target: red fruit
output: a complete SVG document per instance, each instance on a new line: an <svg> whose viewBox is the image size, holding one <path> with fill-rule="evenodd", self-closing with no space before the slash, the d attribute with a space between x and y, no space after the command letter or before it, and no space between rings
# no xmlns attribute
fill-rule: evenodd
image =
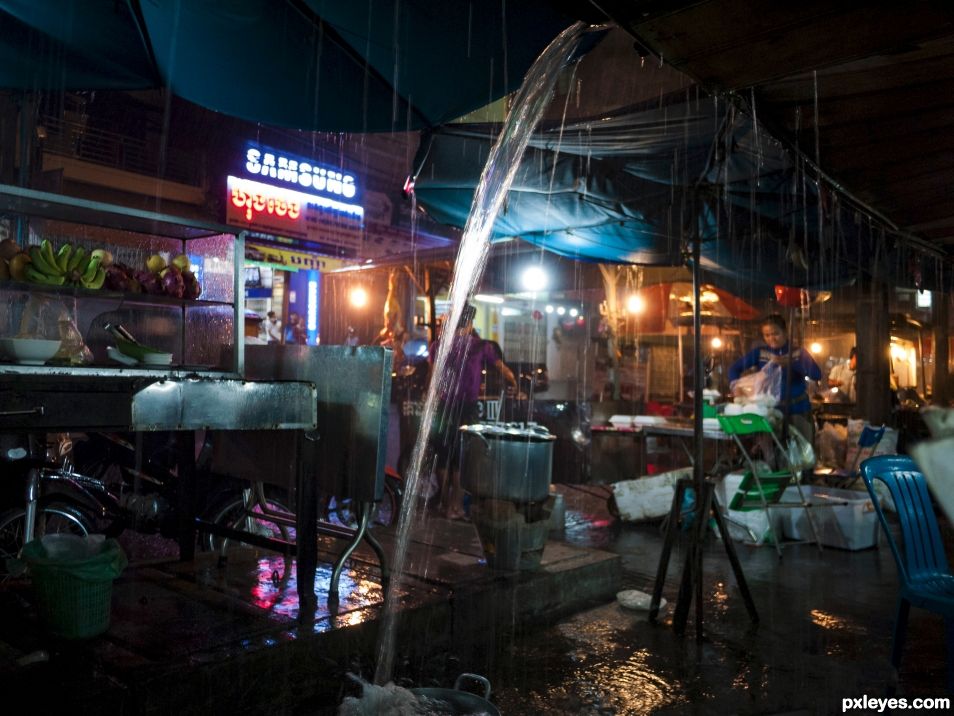
<svg viewBox="0 0 954 716"><path fill-rule="evenodd" d="M135 278L141 286L142 292L153 295L162 295L164 291L158 274L145 270L141 270L136 272Z"/></svg>
<svg viewBox="0 0 954 716"><path fill-rule="evenodd" d="M184 290L183 297L187 299L194 300L198 298L201 294L201 287L195 275L190 271L184 271L182 274L184 285Z"/></svg>
<svg viewBox="0 0 954 716"><path fill-rule="evenodd" d="M165 294L176 298L183 298L185 286L182 272L175 266L169 265L159 273L163 291Z"/></svg>

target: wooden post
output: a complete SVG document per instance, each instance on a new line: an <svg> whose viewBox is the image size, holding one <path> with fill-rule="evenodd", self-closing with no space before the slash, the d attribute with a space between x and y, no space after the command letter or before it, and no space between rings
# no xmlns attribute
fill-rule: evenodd
<svg viewBox="0 0 954 716"><path fill-rule="evenodd" d="M890 334L887 286L882 283L875 283L869 292L859 298L856 309L856 333L858 354L857 383L857 403L860 416L874 426L889 422L891 407L890 384Z"/></svg>
<svg viewBox="0 0 954 716"><path fill-rule="evenodd" d="M949 323L950 295L945 292L935 292L933 296L932 313L934 365L934 371L932 391L932 402L937 405L948 406L952 397L948 367L949 361Z"/></svg>

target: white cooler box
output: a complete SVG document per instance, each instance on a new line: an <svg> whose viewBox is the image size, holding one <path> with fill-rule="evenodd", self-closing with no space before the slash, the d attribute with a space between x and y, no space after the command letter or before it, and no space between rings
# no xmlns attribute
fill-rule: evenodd
<svg viewBox="0 0 954 716"><path fill-rule="evenodd" d="M809 503L820 506L811 508L813 518L820 542L825 546L849 550L861 550L877 546L880 528L874 507L867 493L816 486L802 486L802 491ZM804 507L781 510L783 534L789 539L808 540L813 538ZM798 501L798 494L795 487L788 487L782 498L785 502Z"/></svg>

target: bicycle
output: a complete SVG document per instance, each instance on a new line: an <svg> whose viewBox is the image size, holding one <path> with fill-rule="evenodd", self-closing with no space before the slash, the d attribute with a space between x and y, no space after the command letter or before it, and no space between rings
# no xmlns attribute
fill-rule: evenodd
<svg viewBox="0 0 954 716"><path fill-rule="evenodd" d="M84 449L78 449L68 434L60 434L55 444L48 445L42 457L34 456L25 461L26 477L23 506L9 509L0 514L0 576L7 576L6 559L16 557L26 542L54 533L69 533L82 536L98 532L116 538L129 527L143 533L157 533L170 538L177 537L176 493L178 476L169 466L173 457L159 435L159 446L142 455L144 439L137 434L135 446L119 434L100 433L86 436ZM78 451L83 466L81 471L74 465L73 458ZM217 476L207 476L207 483L218 483Z"/></svg>

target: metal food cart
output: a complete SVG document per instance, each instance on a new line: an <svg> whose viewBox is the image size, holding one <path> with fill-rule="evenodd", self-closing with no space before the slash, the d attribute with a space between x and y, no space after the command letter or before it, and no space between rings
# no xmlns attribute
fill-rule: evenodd
<svg viewBox="0 0 954 716"><path fill-rule="evenodd" d="M180 559L192 559L198 522L195 513L195 456L191 430L213 430L238 435L247 430L281 436L292 454L298 497L296 544L279 544L255 535L245 535L242 540L297 554L301 619L310 619L315 610L314 580L317 558L316 481L329 472L318 469L320 461L328 466L328 454L320 449L319 421L326 428L333 423L318 416L335 402L326 386L341 384L339 368L327 362L345 354L307 363L312 369L247 372L242 332L244 309L244 232L239 229L8 186L0 185L0 222L22 249L46 241L107 248L127 265L144 265L147 253L185 254L204 285L198 300L151 293L39 284L12 280L0 283L0 337L54 329L35 318L50 310L84 337L83 350L48 365L21 365L10 354L0 361L0 433L41 434L57 431L176 431L182 496L179 524ZM102 324L126 322L140 340L172 356L166 365L119 365L114 359ZM365 472L365 489L356 482L340 481L336 487L361 502L380 499L383 464ZM373 442L365 445L374 455L386 425L383 410L377 415L365 407L353 412L361 428L350 435L372 436ZM381 351L362 360L365 366L376 360L382 397L390 388L390 355ZM364 535L339 534L352 540L339 565ZM221 525L202 525L205 530L225 530Z"/></svg>

